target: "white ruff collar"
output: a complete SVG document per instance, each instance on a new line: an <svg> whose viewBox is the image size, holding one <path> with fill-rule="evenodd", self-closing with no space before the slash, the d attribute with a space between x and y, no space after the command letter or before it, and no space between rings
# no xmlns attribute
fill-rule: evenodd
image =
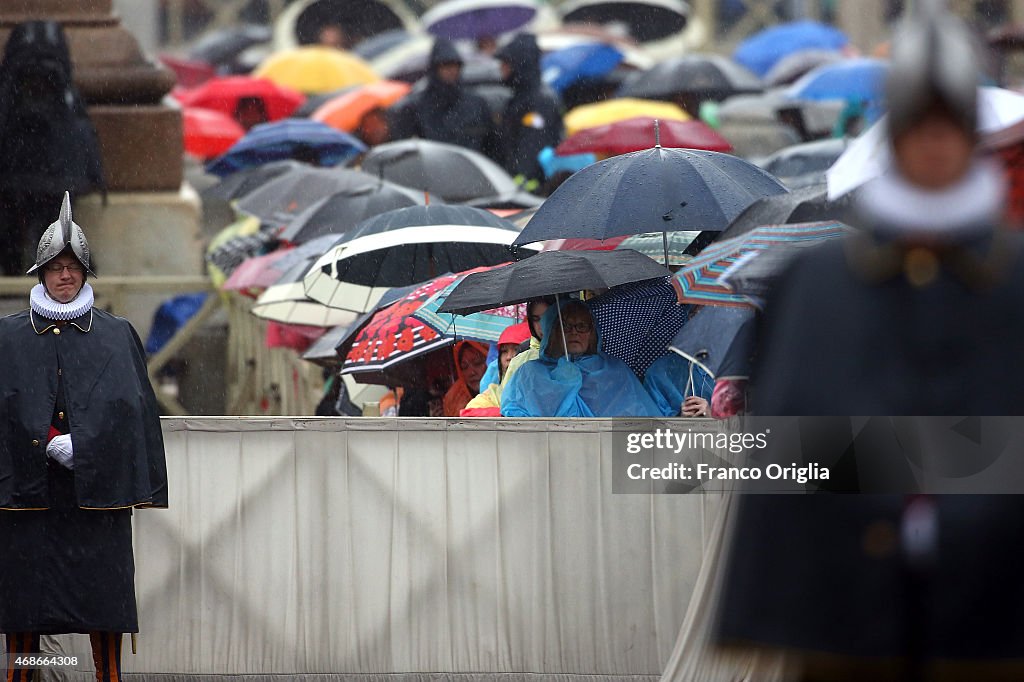
<svg viewBox="0 0 1024 682"><path fill-rule="evenodd" d="M30 305L33 312L50 320L65 321L75 319L83 315L91 309L94 303L93 289L89 283L85 283L75 299L67 303L60 303L49 296L42 284L37 284L32 288L30 298Z"/></svg>
<svg viewBox="0 0 1024 682"><path fill-rule="evenodd" d="M866 184L858 197L858 207L870 218L877 222L879 231L895 237L926 236L941 237L961 237L991 230L1000 219L1006 196L1006 182L997 164L989 162L976 162L963 180L952 187L941 191L929 191L910 184L893 170Z"/></svg>

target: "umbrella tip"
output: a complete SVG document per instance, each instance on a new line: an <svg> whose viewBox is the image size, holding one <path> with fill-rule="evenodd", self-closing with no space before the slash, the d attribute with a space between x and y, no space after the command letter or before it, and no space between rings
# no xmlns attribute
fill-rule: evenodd
<svg viewBox="0 0 1024 682"><path fill-rule="evenodd" d="M660 121L656 118L654 120L655 148L661 148L660 139Z"/></svg>

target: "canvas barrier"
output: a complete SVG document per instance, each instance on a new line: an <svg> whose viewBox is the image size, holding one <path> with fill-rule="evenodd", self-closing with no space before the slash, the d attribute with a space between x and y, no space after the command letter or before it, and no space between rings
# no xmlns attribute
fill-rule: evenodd
<svg viewBox="0 0 1024 682"><path fill-rule="evenodd" d="M164 418L171 508L134 513L136 579L141 629L137 656L125 645L126 679L174 682L204 678L266 680L284 675L306 679L425 682L438 679L572 682L594 678L606 682L655 680L669 661L700 571L705 546L719 547L712 534L721 532L720 495L613 495L611 420L482 420L335 418ZM88 657L88 638L66 635L49 644ZM90 679L79 672L48 671L48 679Z"/></svg>

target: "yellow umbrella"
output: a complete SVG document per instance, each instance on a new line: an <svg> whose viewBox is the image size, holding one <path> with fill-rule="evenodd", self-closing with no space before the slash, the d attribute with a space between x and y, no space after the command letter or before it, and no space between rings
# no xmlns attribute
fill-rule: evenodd
<svg viewBox="0 0 1024 682"><path fill-rule="evenodd" d="M308 46L271 54L252 75L269 79L279 85L291 88L310 95L330 92L353 85L361 85L378 81L379 77L367 63L355 55L332 48L319 46Z"/></svg>
<svg viewBox="0 0 1024 682"><path fill-rule="evenodd" d="M619 98L580 106L573 109L565 116L564 120L567 136L582 130L637 117L645 117L666 120L686 121L692 119L684 110L675 104L660 101L630 98Z"/></svg>

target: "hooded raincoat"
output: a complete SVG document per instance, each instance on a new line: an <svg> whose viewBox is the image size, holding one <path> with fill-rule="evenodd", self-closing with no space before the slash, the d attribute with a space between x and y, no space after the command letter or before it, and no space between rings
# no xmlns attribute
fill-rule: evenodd
<svg viewBox="0 0 1024 682"><path fill-rule="evenodd" d="M563 123L559 107L553 95L544 89L541 77L541 52L534 37L528 34L520 34L496 54L497 58L510 66L512 72L506 82L513 90L513 95L505 107L501 123L497 131L494 147L496 157L511 175L530 181L539 181L545 178L538 156L544 148L558 146L563 134Z"/></svg>
<svg viewBox="0 0 1024 682"><path fill-rule="evenodd" d="M454 63L463 64L463 60L452 42L439 37L434 44L430 57L430 70L426 87L410 95L394 110L391 125L392 139L420 138L461 146L478 151L482 150L484 138L490 133L493 126L490 111L484 99L467 88L461 83L448 83L441 79L437 71L441 65Z"/></svg>
<svg viewBox="0 0 1024 682"><path fill-rule="evenodd" d="M504 388L502 396L502 415L509 417L627 417L660 416L660 410L625 363L601 352L569 358L563 356L555 358L548 354L549 341L561 332L558 328L559 307L551 306L541 320L544 337L537 360L523 364ZM600 347L600 335L598 331L598 347Z"/></svg>

